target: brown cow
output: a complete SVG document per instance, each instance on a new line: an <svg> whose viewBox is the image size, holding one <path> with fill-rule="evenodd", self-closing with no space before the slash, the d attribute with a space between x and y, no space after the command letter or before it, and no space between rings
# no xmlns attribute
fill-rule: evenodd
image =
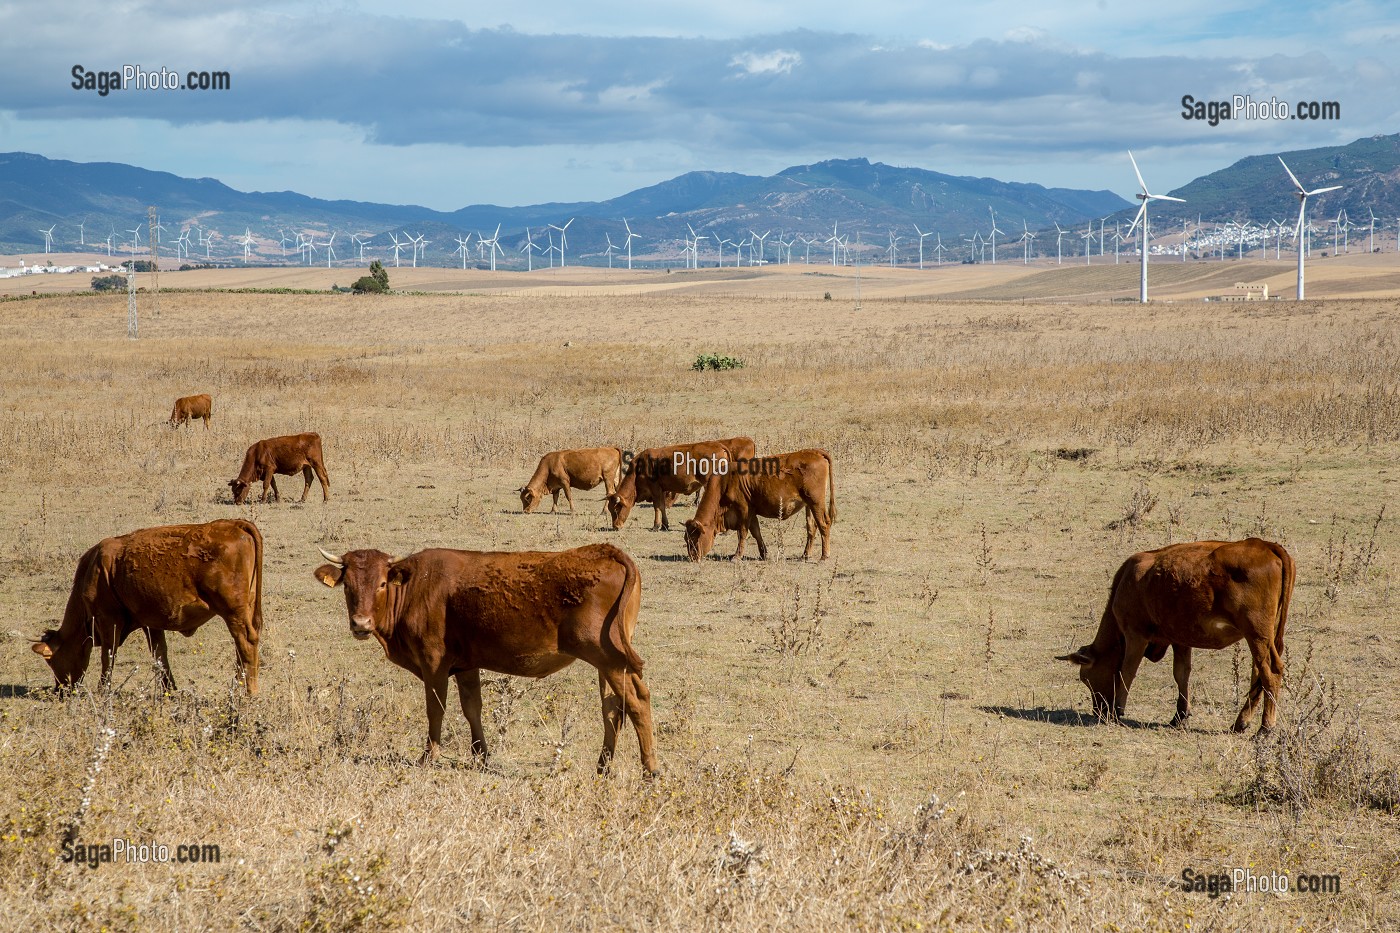
<svg viewBox="0 0 1400 933"><path fill-rule="evenodd" d="M654 507L653 530L670 530L667 511L678 495L688 494L700 490L714 465L726 459L752 458L756 449L753 440L747 436L728 439L646 449L634 458L615 494L608 497L607 506L612 518L612 527L617 530L623 527L635 503L650 501ZM706 465L706 473L700 472L702 460ZM678 455L682 462L677 466Z"/></svg>
<svg viewBox="0 0 1400 933"><path fill-rule="evenodd" d="M1296 574L1293 558L1282 546L1256 537L1236 542L1205 541L1177 544L1133 555L1117 571L1095 640L1072 654L1057 657L1080 665L1080 678L1090 689L1095 715L1103 719L1121 719L1132 683L1144 654L1156 662L1172 645L1178 698L1173 725L1180 725L1190 716L1189 683L1192 648L1220 649L1245 639L1253 660L1253 677L1247 699L1232 728L1236 733L1246 730L1262 695L1263 701L1261 732L1272 729L1276 721L1276 703L1283 677L1283 635Z"/></svg>
<svg viewBox="0 0 1400 933"><path fill-rule="evenodd" d="M786 519L806 507L807 538L802 558L809 557L818 531L821 537L821 559L830 557L830 528L836 517L834 470L829 453L820 449L808 449L770 457L737 460L727 474L710 477L694 518L685 523L685 543L688 556L694 561L702 560L712 548L716 534L732 530L738 533L738 545L732 560L742 559L747 533L752 532L759 549L760 558L766 560L768 551L759 529L758 517Z"/></svg>
<svg viewBox="0 0 1400 933"><path fill-rule="evenodd" d="M99 542L80 557L61 627L45 632L32 649L47 661L61 690L77 685L85 674L94 645L101 647L102 685L108 685L115 652L133 630L143 630L151 650L159 662L167 690L175 687L167 656L166 631L189 636L216 614L224 619L234 640L238 668L250 696L258 691L258 644L263 625L261 602L263 539L255 524L241 519L228 519L199 524L167 526L143 529Z"/></svg>
<svg viewBox="0 0 1400 933"><path fill-rule="evenodd" d="M560 491L564 492L571 514L575 510L569 488L590 490L603 483L608 497L614 494L621 480L621 449L614 447L591 448L554 451L543 456L529 482L518 490L524 512L529 514L548 492L553 496L552 514L556 511Z"/></svg>
<svg viewBox="0 0 1400 933"><path fill-rule="evenodd" d="M305 502L312 482L313 470L323 489L323 501L329 500L329 482L323 460L320 434L310 432L301 434L264 439L248 447L238 478L228 482L232 491L234 504L243 504L253 481L261 480L263 487L261 501L266 502L270 486L275 501L280 501L280 494L275 481L275 475L295 475L301 471L306 482L300 502Z"/></svg>
<svg viewBox="0 0 1400 933"><path fill-rule="evenodd" d="M399 560L378 550L356 550L339 557L320 551L331 562L315 569L314 576L330 588L344 582L351 634L360 640L375 636L389 660L419 677L425 685L429 737L420 764L431 762L438 754L450 677L456 679L462 709L471 727L473 755L487 756L481 717L480 669L540 679L581 658L598 670L604 725L604 745L597 764L601 773L611 760L625 709L638 735L642 764L647 773L656 771L649 690L642 677L643 662L630 645L642 594L639 570L626 554L610 544L596 544L559 552L479 552L430 548Z"/></svg>
<svg viewBox="0 0 1400 933"><path fill-rule="evenodd" d="M198 420L202 419L207 431L212 411L212 397L206 393L178 398L175 402L169 421L171 427L176 428L181 424L188 425L192 419Z"/></svg>

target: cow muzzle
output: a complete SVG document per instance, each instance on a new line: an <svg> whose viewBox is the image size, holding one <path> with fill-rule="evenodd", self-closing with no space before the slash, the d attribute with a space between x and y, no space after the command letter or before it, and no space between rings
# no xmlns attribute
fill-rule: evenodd
<svg viewBox="0 0 1400 933"><path fill-rule="evenodd" d="M373 623L371 619L350 618L350 630L352 635L358 640L367 640L373 633Z"/></svg>

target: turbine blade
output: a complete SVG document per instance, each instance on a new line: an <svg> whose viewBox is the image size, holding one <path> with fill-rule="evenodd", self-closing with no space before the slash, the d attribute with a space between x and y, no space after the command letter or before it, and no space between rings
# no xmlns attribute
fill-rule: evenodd
<svg viewBox="0 0 1400 933"><path fill-rule="evenodd" d="M1306 191L1298 180L1280 156L1279 161L1299 191L1306 194Z"/></svg>
<svg viewBox="0 0 1400 933"><path fill-rule="evenodd" d="M1144 180L1142 176L1130 149L1128 152L1135 174L1143 192L1146 194L1148 190Z"/></svg>
<svg viewBox="0 0 1400 933"><path fill-rule="evenodd" d="M1343 186L1339 185L1331 186L1304 192L1307 196L1311 196L1331 191L1340 190Z"/></svg>
<svg viewBox="0 0 1400 933"><path fill-rule="evenodd" d="M1145 213L1147 206L1147 201L1144 200L1132 224L1129 229L1128 234L1130 235L1138 224L1142 219Z"/></svg>

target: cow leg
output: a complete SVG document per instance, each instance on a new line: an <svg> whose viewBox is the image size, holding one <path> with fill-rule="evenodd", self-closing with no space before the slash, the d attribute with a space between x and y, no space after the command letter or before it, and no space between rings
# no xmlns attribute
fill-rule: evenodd
<svg viewBox="0 0 1400 933"><path fill-rule="evenodd" d="M206 432L209 428L210 415L209 415L205 415L202 419Z"/></svg>
<svg viewBox="0 0 1400 933"><path fill-rule="evenodd" d="M825 503L818 501L815 508L808 508L809 542L810 547L811 530L814 525L821 538L821 557L823 561L830 558L830 533L832 522Z"/></svg>
<svg viewBox="0 0 1400 933"><path fill-rule="evenodd" d="M247 692L250 696L258 694L258 681L259 659L258 648L260 637L261 619L260 614L255 612L251 602L225 619L234 643L238 674L244 679Z"/></svg>
<svg viewBox="0 0 1400 933"><path fill-rule="evenodd" d="M430 764L438 757L441 741L441 730L448 690L448 677L434 675L430 678L424 678L425 697L428 722L428 735L425 749L418 763L422 765Z"/></svg>
<svg viewBox="0 0 1400 933"><path fill-rule="evenodd" d="M456 679L462 710L470 726L472 738L471 748L473 756L479 756L484 760L488 758L488 754L481 717L482 707L480 669L472 669L456 675Z"/></svg>
<svg viewBox="0 0 1400 933"><path fill-rule="evenodd" d="M654 745L652 712L649 689L639 673L623 668L600 671L600 676L616 697L620 698L638 736L642 767L649 774L655 774L658 770ZM607 744L606 718L607 714L607 699L605 694L604 706L605 718L605 745L599 760L599 773L605 771L615 749ZM615 746L616 724L611 732Z"/></svg>
<svg viewBox="0 0 1400 933"><path fill-rule="evenodd" d="M565 484L562 489L569 507L569 511L571 515L574 514L574 506L569 485ZM557 499L557 492L556 494L556 501Z"/></svg>
<svg viewBox="0 0 1400 933"><path fill-rule="evenodd" d="M730 559L733 561L741 561L743 557L743 553L750 527L746 524L742 524L736 529L737 543L736 550Z"/></svg>
<svg viewBox="0 0 1400 933"><path fill-rule="evenodd" d="M303 504L306 500L313 481L314 473L313 469L309 463L303 466L302 473L304 480L304 488L300 500Z"/></svg>
<svg viewBox="0 0 1400 933"><path fill-rule="evenodd" d="M654 519L654 526L653 530L657 530L659 524L660 531L669 531L670 529L667 513L667 499L670 494L664 492L654 503L655 512Z"/></svg>
<svg viewBox="0 0 1400 933"><path fill-rule="evenodd" d="M1176 713L1169 725L1174 726L1183 726L1190 715L1190 704L1189 681L1191 670L1191 647L1173 645L1173 674L1178 690Z"/></svg>
<svg viewBox="0 0 1400 933"><path fill-rule="evenodd" d="M166 634L164 630L148 628L144 630L149 647L154 658L160 668L164 687L167 692L173 692L177 689L169 663L167 649Z"/></svg>
<svg viewBox="0 0 1400 933"><path fill-rule="evenodd" d="M1120 668L1119 681L1115 686L1113 702L1113 714L1115 718L1121 720L1123 716L1127 698L1139 667L1148 647L1148 642L1144 639L1140 639L1125 635L1124 658Z"/></svg>
<svg viewBox="0 0 1400 933"><path fill-rule="evenodd" d="M599 773L606 772L614 755L618 731L625 715L625 708L621 697L610 686L608 680L600 668L598 672L598 681L601 700L604 731L603 747L599 757L597 768Z"/></svg>
<svg viewBox="0 0 1400 933"><path fill-rule="evenodd" d="M766 545L761 533L758 514L754 513L749 520L749 528L758 547L760 560L768 560L768 553Z"/></svg>
<svg viewBox="0 0 1400 933"><path fill-rule="evenodd" d="M552 492L552 501L551 514L555 514L557 510L560 488L555 488Z"/></svg>
<svg viewBox="0 0 1400 933"><path fill-rule="evenodd" d="M329 502L329 481L327 472L323 464L319 459L311 465L314 467L316 476L321 486L323 493L323 502Z"/></svg>
<svg viewBox="0 0 1400 933"><path fill-rule="evenodd" d="M1282 666L1281 658L1272 642L1266 643L1261 640L1252 640L1249 646L1253 662L1253 676L1245 704L1232 727L1232 732L1242 732L1247 730L1257 706L1262 698L1264 707L1264 714L1260 729L1261 733L1270 731L1275 725L1277 712L1276 707L1277 694L1281 685Z"/></svg>
<svg viewBox="0 0 1400 933"><path fill-rule="evenodd" d="M277 486L275 473L269 472L263 477L263 492L262 501L266 503L268 494L270 488L274 502L280 502L280 491Z"/></svg>

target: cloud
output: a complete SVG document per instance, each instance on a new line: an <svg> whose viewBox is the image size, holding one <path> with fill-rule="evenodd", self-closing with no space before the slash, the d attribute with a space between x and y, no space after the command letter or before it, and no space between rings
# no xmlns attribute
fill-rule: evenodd
<svg viewBox="0 0 1400 933"><path fill-rule="evenodd" d="M741 69L748 75L769 74L788 74L798 65L802 64L802 55L796 51L785 49L779 49L763 53L757 53L748 51L737 54L730 59L730 64ZM871 51L880 51L877 47Z"/></svg>

